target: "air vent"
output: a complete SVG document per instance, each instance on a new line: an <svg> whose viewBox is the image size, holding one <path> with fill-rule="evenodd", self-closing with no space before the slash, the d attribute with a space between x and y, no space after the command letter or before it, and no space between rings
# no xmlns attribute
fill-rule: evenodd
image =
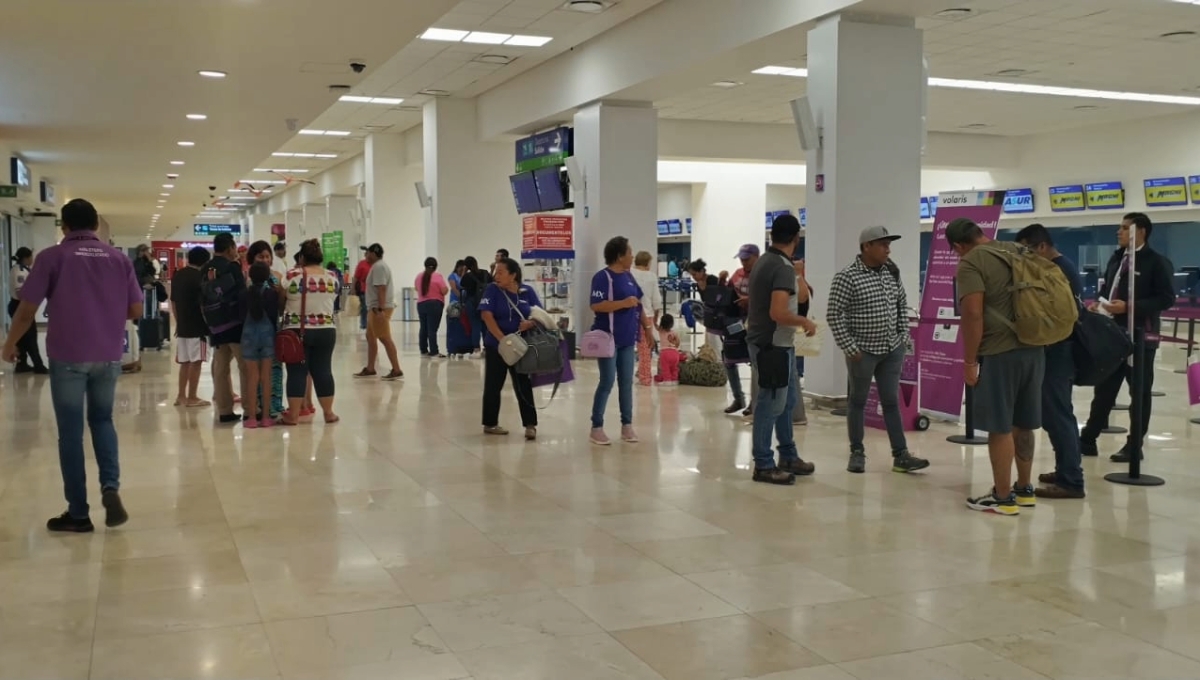
<svg viewBox="0 0 1200 680"><path fill-rule="evenodd" d="M438 89L426 89L418 92L418 94L433 97L447 97L451 95L450 91Z"/></svg>
<svg viewBox="0 0 1200 680"><path fill-rule="evenodd" d="M1085 105L1077 105L1072 107L1072 110L1077 111L1085 112L1098 110L1103 107L1096 105L1087 104Z"/></svg>
<svg viewBox="0 0 1200 680"><path fill-rule="evenodd" d="M1162 34L1158 37L1163 41L1175 43L1189 42L1193 40L1198 36L1196 31L1185 30L1183 31L1175 31Z"/></svg>
<svg viewBox="0 0 1200 680"><path fill-rule="evenodd" d="M593 14L601 13L607 9L612 4L611 0L607 2L602 0L568 0L561 8L565 10Z"/></svg>
<svg viewBox="0 0 1200 680"><path fill-rule="evenodd" d="M328 86L328 90L333 93L340 94L348 92L352 89L350 85L342 84L331 84Z"/></svg>
<svg viewBox="0 0 1200 680"><path fill-rule="evenodd" d="M1031 70L1016 68L1012 68L1010 69L1005 69L989 74L990 76L1006 78L1020 78L1037 72Z"/></svg>
<svg viewBox="0 0 1200 680"><path fill-rule="evenodd" d="M475 62L493 65L506 65L515 60L515 57L511 57L497 54L483 54L471 60Z"/></svg>
<svg viewBox="0 0 1200 680"><path fill-rule="evenodd" d="M361 131L369 134L373 134L385 132L393 127L392 125L367 125L360 128Z"/></svg>
<svg viewBox="0 0 1200 680"><path fill-rule="evenodd" d="M958 7L954 8L948 8L935 13L933 16L936 18L946 20L960 20L969 17L973 12L971 8Z"/></svg>
<svg viewBox="0 0 1200 680"><path fill-rule="evenodd" d="M988 128L992 126L990 124L982 123L976 122L978 123L971 123L959 126L960 129L969 129L974 130Z"/></svg>

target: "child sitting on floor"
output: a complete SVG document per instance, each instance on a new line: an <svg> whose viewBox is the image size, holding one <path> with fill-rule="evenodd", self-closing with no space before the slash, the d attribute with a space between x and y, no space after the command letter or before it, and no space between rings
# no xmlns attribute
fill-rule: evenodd
<svg viewBox="0 0 1200 680"><path fill-rule="evenodd" d="M658 374L655 378L656 383L665 386L679 385L679 366L684 360L684 355L680 349L681 343L678 334L673 331L674 320L672 316L664 313L661 317L658 330L659 334L659 363Z"/></svg>

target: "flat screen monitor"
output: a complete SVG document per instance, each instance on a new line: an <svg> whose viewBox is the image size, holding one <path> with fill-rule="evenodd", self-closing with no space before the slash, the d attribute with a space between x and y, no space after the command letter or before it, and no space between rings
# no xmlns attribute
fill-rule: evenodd
<svg viewBox="0 0 1200 680"><path fill-rule="evenodd" d="M669 229L667 221L657 221L657 232L659 236L664 236L668 235Z"/></svg>
<svg viewBox="0 0 1200 680"><path fill-rule="evenodd" d="M681 220L676 219L668 221L668 233L671 235L681 235L683 232L682 224Z"/></svg>
<svg viewBox="0 0 1200 680"><path fill-rule="evenodd" d="M541 211L551 211L564 209L566 204L562 179L559 166L536 169L533 173Z"/></svg>
<svg viewBox="0 0 1200 680"><path fill-rule="evenodd" d="M536 183L532 172L525 172L510 176L510 181L518 214L534 213L539 212L541 208Z"/></svg>

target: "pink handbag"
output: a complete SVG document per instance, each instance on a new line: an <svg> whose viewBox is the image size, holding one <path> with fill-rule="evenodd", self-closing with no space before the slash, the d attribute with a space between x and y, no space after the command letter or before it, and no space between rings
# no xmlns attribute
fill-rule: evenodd
<svg viewBox="0 0 1200 680"><path fill-rule="evenodd" d="M1200 361L1189 364L1187 371L1187 377L1189 400L1189 404L1193 406L1200 405Z"/></svg>
<svg viewBox="0 0 1200 680"><path fill-rule="evenodd" d="M584 333L580 341L580 353L584 358L593 359L605 359L614 357L616 353L615 339L613 333L614 326L613 321L614 312L609 314L610 331L592 330ZM613 281L611 275L606 272L609 282L609 293L608 300L613 302Z"/></svg>

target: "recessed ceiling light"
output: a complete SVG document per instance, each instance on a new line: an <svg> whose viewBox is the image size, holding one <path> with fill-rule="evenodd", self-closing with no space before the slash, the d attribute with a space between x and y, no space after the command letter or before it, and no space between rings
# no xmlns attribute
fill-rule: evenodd
<svg viewBox="0 0 1200 680"><path fill-rule="evenodd" d="M550 37L525 35L514 35L503 43L508 46L531 47L540 47L546 45L554 39Z"/></svg>
<svg viewBox="0 0 1200 680"><path fill-rule="evenodd" d="M959 7L945 9L937 12L933 16L937 18L950 20L966 18L972 14L973 10L969 8Z"/></svg>
<svg viewBox="0 0 1200 680"><path fill-rule="evenodd" d="M289 155L299 158L316 158L318 154L312 153L295 153Z"/></svg>
<svg viewBox="0 0 1200 680"><path fill-rule="evenodd" d="M170 165L177 166L181 166L185 165L185 161L174 160L170 161Z"/></svg>
<svg viewBox="0 0 1200 680"><path fill-rule="evenodd" d="M603 12L607 6L602 0L569 0L561 8L566 10L593 14Z"/></svg>
<svg viewBox="0 0 1200 680"><path fill-rule="evenodd" d="M176 179L180 176L179 175L174 173L168 173L166 176L167 178L172 180Z"/></svg>
<svg viewBox="0 0 1200 680"><path fill-rule="evenodd" d="M463 38L461 42L477 44L501 44L513 37L512 34L495 33L489 32L473 31Z"/></svg>
<svg viewBox="0 0 1200 680"><path fill-rule="evenodd" d="M201 70L197 72L201 77L216 79L222 79L228 76L226 72L214 70Z"/></svg>
<svg viewBox="0 0 1200 680"><path fill-rule="evenodd" d="M338 157L338 154L315 154L313 157L323 159L333 159Z"/></svg>
<svg viewBox="0 0 1200 680"><path fill-rule="evenodd" d="M425 40L455 42L460 42L470 33L466 31L436 28L429 28L419 37Z"/></svg>
<svg viewBox="0 0 1200 680"><path fill-rule="evenodd" d="M296 154L284 152L275 152L271 154L274 157L292 157Z"/></svg>
<svg viewBox="0 0 1200 680"><path fill-rule="evenodd" d="M163 183L162 188L167 189L173 189L175 185L171 184L164 184Z"/></svg>
<svg viewBox="0 0 1200 680"><path fill-rule="evenodd" d="M207 119L207 115L203 114L187 114L186 117L189 120L198 121L202 121Z"/></svg>
<svg viewBox="0 0 1200 680"><path fill-rule="evenodd" d="M1175 2L1183 4L1200 5L1200 0L1172 0Z"/></svg>
<svg viewBox="0 0 1200 680"><path fill-rule="evenodd" d="M344 95L339 98L339 101L351 103L365 103L385 105L398 105L404 102L403 98L386 97L373 97L353 95Z"/></svg>
<svg viewBox="0 0 1200 680"><path fill-rule="evenodd" d="M168 197L172 194L165 192L159 194L161 195L159 196Z"/></svg>
<svg viewBox="0 0 1200 680"><path fill-rule="evenodd" d="M254 168L252 172L277 173L290 173L297 174L308 173L309 169L294 169L272 168Z"/></svg>
<svg viewBox="0 0 1200 680"><path fill-rule="evenodd" d="M724 88L729 89L738 87L744 84L742 82L726 80L712 82L711 86L720 88Z"/></svg>
<svg viewBox="0 0 1200 680"><path fill-rule="evenodd" d="M180 141L176 144L181 147L194 147L196 142L189 141Z"/></svg>

